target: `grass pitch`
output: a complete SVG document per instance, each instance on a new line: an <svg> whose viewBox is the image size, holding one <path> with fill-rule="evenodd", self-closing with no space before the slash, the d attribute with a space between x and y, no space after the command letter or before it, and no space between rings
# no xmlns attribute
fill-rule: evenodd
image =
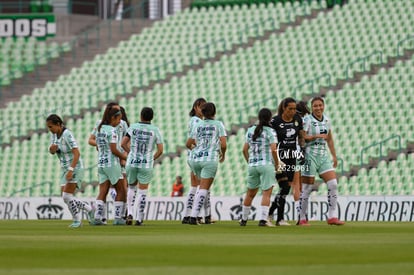
<svg viewBox="0 0 414 275"><path fill-rule="evenodd" d="M414 274L414 223L368 222L348 222L344 227L327 226L325 222L312 222L312 227L280 227L266 228L258 227L256 221L249 221L247 227L240 227L237 222L219 222L215 224L198 226L183 225L176 221L146 221L144 226L108 226L95 227L87 225L77 229L68 228L69 221L4 221L0 222L0 274L166 274L307 274Z"/></svg>

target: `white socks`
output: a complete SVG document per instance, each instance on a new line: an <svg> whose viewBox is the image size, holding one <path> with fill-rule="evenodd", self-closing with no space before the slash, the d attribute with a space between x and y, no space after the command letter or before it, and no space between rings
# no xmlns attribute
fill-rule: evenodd
<svg viewBox="0 0 414 275"><path fill-rule="evenodd" d="M204 204L204 202L208 193L208 190L204 189L199 189L196 195L196 197L194 202L194 206L191 213L191 217L198 217L198 215L201 209Z"/></svg>
<svg viewBox="0 0 414 275"><path fill-rule="evenodd" d="M142 222L144 217L144 213L146 202L146 198L148 190L143 190L139 189L138 191L137 208L138 206L136 217L135 221L136 220Z"/></svg>
<svg viewBox="0 0 414 275"><path fill-rule="evenodd" d="M337 213L336 209L337 211L337 181L336 179L332 179L327 182L328 194L328 203L329 207L328 212L328 218L333 218L333 217L337 218L338 217Z"/></svg>
<svg viewBox="0 0 414 275"><path fill-rule="evenodd" d="M190 216L193 208L194 198L195 200L195 195L197 191L197 187L195 187L191 186L189 192L187 196L187 201L185 213L184 217Z"/></svg>
<svg viewBox="0 0 414 275"><path fill-rule="evenodd" d="M299 201L299 220L305 220L306 218L307 211L308 205L309 197L312 191L312 184L307 184L303 183L302 186L302 190Z"/></svg>
<svg viewBox="0 0 414 275"><path fill-rule="evenodd" d="M95 220L102 220L104 214L105 206L105 202L101 200L96 200L96 206L95 217L94 215Z"/></svg>
<svg viewBox="0 0 414 275"><path fill-rule="evenodd" d="M264 220L266 221L268 217L269 213L269 206L267 206L261 205L261 219L259 220Z"/></svg>
<svg viewBox="0 0 414 275"><path fill-rule="evenodd" d="M72 214L73 221L80 221L80 216L79 209L77 203L77 201L71 193L62 192L62 196L63 200L67 205L71 214Z"/></svg>
<svg viewBox="0 0 414 275"><path fill-rule="evenodd" d="M115 212L114 215L114 219L121 219L125 211L125 203L122 201L115 201L114 204L114 208Z"/></svg>
<svg viewBox="0 0 414 275"><path fill-rule="evenodd" d="M211 216L211 207L210 194L210 190L207 190L207 195L204 202L204 210L205 216Z"/></svg>
<svg viewBox="0 0 414 275"><path fill-rule="evenodd" d="M128 215L131 215L133 218L135 214L134 209L135 202L137 191L137 186L131 185L128 186L127 197L127 207Z"/></svg>
<svg viewBox="0 0 414 275"><path fill-rule="evenodd" d="M243 204L242 209L242 220L247 221L248 219L249 213L250 215L251 206L244 206Z"/></svg>

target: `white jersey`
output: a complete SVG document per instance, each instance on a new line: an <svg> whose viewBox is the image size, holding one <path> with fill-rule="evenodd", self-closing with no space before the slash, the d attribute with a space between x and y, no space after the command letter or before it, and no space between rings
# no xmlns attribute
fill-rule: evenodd
<svg viewBox="0 0 414 275"><path fill-rule="evenodd" d="M78 148L78 145L72 133L69 129L65 128L64 129L61 136L59 137L58 138L56 134L52 134L51 139L51 145L54 144L58 145L58 149L57 153L56 153L60 161L61 167L61 168L65 169L69 167L71 164L73 160L73 156L72 149L77 148ZM83 166L82 159L80 158L77 164L76 168L83 168Z"/></svg>
<svg viewBox="0 0 414 275"><path fill-rule="evenodd" d="M221 150L220 137L227 136L223 123L221 121L206 119L199 123L197 127L194 128L191 134L191 138L195 140L196 146L192 151L191 160L197 162L206 161L204 162L213 161L218 161L220 152Z"/></svg>
<svg viewBox="0 0 414 275"><path fill-rule="evenodd" d="M112 153L110 146L110 144L117 144L118 140L117 132L115 128L109 125L102 125L100 131L99 130L96 137L96 141L98 149L98 167L111 167L115 166L120 165L119 158Z"/></svg>
<svg viewBox="0 0 414 275"><path fill-rule="evenodd" d="M128 124L123 120L121 120L119 124L115 127L114 127L116 130L118 138L117 139L117 148L120 152L124 152L124 149L120 146L123 137L125 136L128 128ZM90 134L96 137L98 132L97 130L101 121L102 120L98 120L95 125L95 126Z"/></svg>
<svg viewBox="0 0 414 275"><path fill-rule="evenodd" d="M319 120L311 114L306 116L303 118L304 124L304 130L306 134L311 136L321 134L328 134L331 129L331 125L330 120L328 116L324 115L323 116L322 120ZM306 143L306 153L314 155L327 155L326 140L321 138L317 138L317 139L310 141Z"/></svg>
<svg viewBox="0 0 414 275"><path fill-rule="evenodd" d="M127 131L127 135L130 139L130 151L128 155L127 162L127 166L139 168L153 168L154 161L153 156L158 144L162 144L163 140L162 136L158 127L148 123L141 122L133 124L129 127Z"/></svg>
<svg viewBox="0 0 414 275"><path fill-rule="evenodd" d="M197 116L192 116L190 120L188 126L187 138L190 138L191 134L191 133L199 124L199 123L203 121L202 119ZM188 155L187 153L188 159L191 159L191 154L192 150L188 149Z"/></svg>
<svg viewBox="0 0 414 275"><path fill-rule="evenodd" d="M274 164L274 161L270 145L272 144L276 144L277 140L275 131L270 127L264 126L261 134L253 142L253 138L254 132L257 126L255 125L250 127L247 132L245 138L246 143L249 145L249 153L248 166L262 166L272 164Z"/></svg>

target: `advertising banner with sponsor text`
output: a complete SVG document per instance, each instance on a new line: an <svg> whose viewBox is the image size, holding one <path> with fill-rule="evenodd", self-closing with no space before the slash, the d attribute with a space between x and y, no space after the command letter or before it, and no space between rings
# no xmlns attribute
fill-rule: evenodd
<svg viewBox="0 0 414 275"><path fill-rule="evenodd" d="M412 222L414 219L414 196L347 196L338 198L338 211L340 219L346 221L401 221ZM70 220L71 216L67 207L59 196L50 198L0 198L0 220L23 220L56 219ZM174 198L168 197L149 197L147 200L145 220L180 220L184 217L185 209L185 197ZM213 219L227 221L239 219L241 212L242 197L211 197L211 211ZM310 200L308 211L308 216L310 220L326 220L327 217L328 207L326 196L313 196ZM286 207L285 219L292 221L297 220L297 216L292 199L289 196ZM257 196L253 202L250 219L255 220L259 219L258 215L260 208L260 203L261 197ZM107 212L108 219L113 219L113 201L108 199L107 206L108 214ZM94 198L81 199L92 204L96 203ZM83 213L83 219L86 219L86 213Z"/></svg>

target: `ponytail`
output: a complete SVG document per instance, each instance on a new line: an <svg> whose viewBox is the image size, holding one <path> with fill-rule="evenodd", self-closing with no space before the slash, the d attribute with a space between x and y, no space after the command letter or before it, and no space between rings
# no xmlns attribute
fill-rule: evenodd
<svg viewBox="0 0 414 275"><path fill-rule="evenodd" d="M272 114L269 108L262 108L259 112L258 116L259 122L254 131L254 133L252 139L254 142L260 136L263 131L263 127L265 126L269 126Z"/></svg>

